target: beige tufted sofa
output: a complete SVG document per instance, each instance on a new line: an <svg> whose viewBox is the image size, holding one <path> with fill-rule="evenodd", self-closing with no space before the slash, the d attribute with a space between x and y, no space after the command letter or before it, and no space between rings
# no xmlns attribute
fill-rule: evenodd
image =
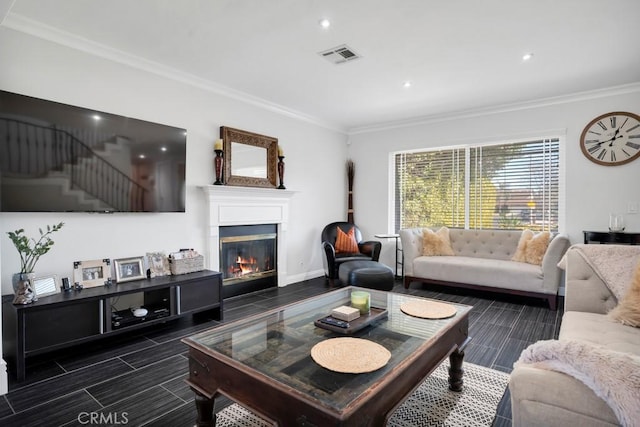
<svg viewBox="0 0 640 427"><path fill-rule="evenodd" d="M406 289L414 281L503 292L546 299L551 309L555 310L557 305L557 295L562 275L557 265L569 246L569 241L566 235L558 234L553 237L543 258L542 266L510 261L517 248L522 231L508 230L471 230L451 228L449 232L450 240L455 256L422 256L422 228L411 228L400 230L404 259L404 285Z"/></svg>
<svg viewBox="0 0 640 427"><path fill-rule="evenodd" d="M518 365L512 372L509 385L511 396L513 426L557 426L612 427L620 424L611 408L584 383L573 377L560 372L542 369L529 365ZM558 341L575 340L607 348L613 351L627 353L636 357L640 356L640 329L612 321L606 315L618 302L606 285L585 259L575 251L569 250L566 259L566 285L564 313L559 334ZM638 251L637 247L631 246L629 250Z"/></svg>

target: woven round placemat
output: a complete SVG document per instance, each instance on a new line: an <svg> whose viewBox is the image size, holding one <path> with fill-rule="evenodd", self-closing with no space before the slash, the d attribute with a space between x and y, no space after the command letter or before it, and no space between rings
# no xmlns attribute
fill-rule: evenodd
<svg viewBox="0 0 640 427"><path fill-rule="evenodd" d="M372 372L386 365L391 357L391 353L384 347L374 342L359 338L342 337L325 340L315 345L311 350L311 356L314 361L321 366L332 371L342 373L361 373Z"/></svg>
<svg viewBox="0 0 640 427"><path fill-rule="evenodd" d="M425 300L421 300L419 301L415 300L413 301L407 301L400 306L400 310L406 314L416 317L430 319L442 319L454 316L457 311L455 307L449 304Z"/></svg>

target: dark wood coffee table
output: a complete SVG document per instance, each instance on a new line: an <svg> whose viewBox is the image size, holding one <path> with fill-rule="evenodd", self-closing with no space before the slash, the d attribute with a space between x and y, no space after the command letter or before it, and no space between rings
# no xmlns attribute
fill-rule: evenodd
<svg viewBox="0 0 640 427"><path fill-rule="evenodd" d="M268 420L282 426L383 426L390 415L417 386L448 356L451 364L449 383L452 390L460 391L462 387L462 372L463 350L468 340L468 316L471 306L456 304L457 314L449 319L429 320L412 317L400 312L402 302L418 298L395 293L347 287L202 332L183 340L189 347L189 375L186 381L196 394L197 426L215 426L214 399L223 394ZM377 371L363 374L343 374L330 371L316 364L310 356L311 347L322 341L343 335L314 326L314 321L329 314L332 308L348 304L351 290L364 290L371 293L371 306L388 309L388 316L351 335L376 342L391 351L390 363Z"/></svg>

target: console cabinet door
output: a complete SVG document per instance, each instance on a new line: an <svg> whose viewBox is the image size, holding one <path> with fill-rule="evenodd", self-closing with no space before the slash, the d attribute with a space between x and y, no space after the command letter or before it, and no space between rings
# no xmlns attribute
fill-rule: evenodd
<svg viewBox="0 0 640 427"><path fill-rule="evenodd" d="M103 325L102 301L95 300L87 302L57 306L50 306L42 310L26 310L25 315L25 352L46 348L101 334Z"/></svg>
<svg viewBox="0 0 640 427"><path fill-rule="evenodd" d="M214 276L206 279L178 286L176 290L178 297L178 306L179 314L191 311L199 311L220 306L221 293L220 290L220 276Z"/></svg>

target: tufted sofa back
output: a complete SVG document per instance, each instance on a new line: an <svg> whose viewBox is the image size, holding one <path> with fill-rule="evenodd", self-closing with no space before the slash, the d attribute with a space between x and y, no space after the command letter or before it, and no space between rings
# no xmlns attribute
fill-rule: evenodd
<svg viewBox="0 0 640 427"><path fill-rule="evenodd" d="M490 258L504 260L511 260L516 250L522 231L506 230L470 230L454 228L449 228L451 245L456 255L481 258ZM423 228L411 228L400 230L405 259L410 260L422 255L422 238Z"/></svg>
<svg viewBox="0 0 640 427"><path fill-rule="evenodd" d="M517 248L518 243L522 233L522 230L471 230L451 228L449 229L451 245L456 255L461 256L498 259L503 260L511 260Z"/></svg>

